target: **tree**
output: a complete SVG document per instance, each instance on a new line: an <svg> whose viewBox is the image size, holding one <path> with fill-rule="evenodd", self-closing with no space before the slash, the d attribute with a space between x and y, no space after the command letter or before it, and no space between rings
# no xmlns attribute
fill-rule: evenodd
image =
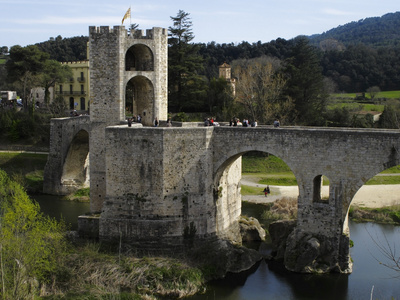
<svg viewBox="0 0 400 300"><path fill-rule="evenodd" d="M380 92L380 88L378 86L374 86L372 87L371 87L367 89L367 93L369 94L371 99L373 100L378 93Z"/></svg>
<svg viewBox="0 0 400 300"><path fill-rule="evenodd" d="M56 82L63 82L67 79L72 77L72 71L68 65L62 65L58 62L54 60L46 60L43 65L43 70L41 74L41 78L42 84L45 90L45 103L47 106L50 102L50 93L49 88L54 86Z"/></svg>
<svg viewBox="0 0 400 300"><path fill-rule="evenodd" d="M299 123L306 125L323 125L323 113L325 112L327 95L324 89L324 79L322 75L322 70L320 66L320 60L315 49L310 45L308 39L305 37L298 37L292 49L291 55L286 61L285 73L288 79L286 94L294 100L296 112L296 118Z"/></svg>
<svg viewBox="0 0 400 300"><path fill-rule="evenodd" d="M200 73L203 69L203 60L199 53L199 46L195 44L190 43L194 38L192 30L192 23L188 14L180 9L176 17L170 17L173 21L173 26L169 27L168 54L168 61L169 65L168 72L169 96L169 103L171 107L178 111L184 109L197 108L203 104L206 93L206 82Z"/></svg>
<svg viewBox="0 0 400 300"><path fill-rule="evenodd" d="M234 114L234 100L232 88L229 81L224 78L220 77L221 78L212 78L209 83L208 94L208 100L209 110L212 115L217 117L218 120L229 120Z"/></svg>
<svg viewBox="0 0 400 300"><path fill-rule="evenodd" d="M249 60L241 60L232 62L234 76L237 80L236 89L236 97L238 101L244 105L247 114L251 119L251 121L257 120L260 123L266 124L271 123L276 117L288 119L292 109L291 101L287 98L282 98L282 92L286 83L282 75L277 72L280 64L278 60L266 57Z"/></svg>
<svg viewBox="0 0 400 300"><path fill-rule="evenodd" d="M4 171L0 170L0 271L1 282L0 289L0 294L3 299L21 299L34 298L39 294L41 286L46 283L51 283L52 277L56 275L57 271L62 265L62 260L66 252L65 225L54 220L44 216L40 211L39 205L31 200L20 185L14 181L10 179Z"/></svg>
<svg viewBox="0 0 400 300"><path fill-rule="evenodd" d="M0 47L0 54L4 55L7 54L8 54L8 47L7 46L4 46Z"/></svg>
<svg viewBox="0 0 400 300"><path fill-rule="evenodd" d="M378 126L381 128L386 128L391 129L389 128L395 129L399 129L400 127L400 122L399 118L400 114L400 105L397 103L387 103L389 104L385 105L384 110L380 117L378 122Z"/></svg>
<svg viewBox="0 0 400 300"><path fill-rule="evenodd" d="M47 102L48 104L49 94L48 88L53 85L57 81L62 82L67 78L73 76L68 66L62 65L54 60L49 60L49 55L39 50L36 46L31 45L26 47L15 46L10 49L10 57L6 64L8 78L8 82L14 86L18 93L18 94L23 96L24 108L26 109L32 88L41 86L45 88L45 93Z"/></svg>

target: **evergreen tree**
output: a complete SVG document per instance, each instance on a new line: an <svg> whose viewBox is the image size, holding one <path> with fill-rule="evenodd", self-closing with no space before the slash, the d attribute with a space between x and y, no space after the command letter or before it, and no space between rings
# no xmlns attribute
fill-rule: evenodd
<svg viewBox="0 0 400 300"><path fill-rule="evenodd" d="M323 116L326 106L327 95L324 89L324 83L322 74L322 70L320 66L320 61L315 48L310 45L308 39L305 37L298 37L292 49L291 55L286 61L287 65L286 66L285 72L288 78L286 94L292 98L295 104L296 114L296 120L300 123L306 125L323 125Z"/></svg>
<svg viewBox="0 0 400 300"><path fill-rule="evenodd" d="M183 109L198 109L202 108L207 91L206 82L200 74L203 69L203 59L199 54L199 45L191 43L194 38L192 27L192 23L188 14L180 9L176 17L170 17L173 21L173 26L169 27L169 38L168 42L169 46L168 53L169 66L168 68L169 74L168 78L169 88L169 104L172 110L179 111Z"/></svg>

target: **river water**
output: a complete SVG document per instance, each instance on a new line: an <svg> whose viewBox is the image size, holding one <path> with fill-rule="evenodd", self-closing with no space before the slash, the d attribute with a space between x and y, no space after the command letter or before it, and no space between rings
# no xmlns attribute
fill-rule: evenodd
<svg viewBox="0 0 400 300"><path fill-rule="evenodd" d="M377 244L382 246L386 249L400 249L400 227L370 223L364 223L360 224L349 222L351 240L355 243L351 251L351 255L353 262L353 272L349 274L327 274L323 275L297 274L285 270L280 264L263 261L247 274L239 276L228 276L225 280L209 283L206 294L190 297L191 300L217 299L238 300L258 300L271 299L275 300L306 299L342 300L391 299L400 299L400 272L393 271L378 262L391 263L384 256L382 251L378 248ZM34 197L39 203L43 212L58 219L62 216L66 222L70 224L72 231L77 229L77 217L89 211L89 203L82 203L66 201L54 196ZM271 251L267 245L263 245L260 250L264 253ZM398 251L395 256L400 257L400 253Z"/></svg>

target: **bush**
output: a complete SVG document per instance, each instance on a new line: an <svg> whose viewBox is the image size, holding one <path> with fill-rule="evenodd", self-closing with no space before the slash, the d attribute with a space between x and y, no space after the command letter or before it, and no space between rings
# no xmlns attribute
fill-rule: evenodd
<svg viewBox="0 0 400 300"><path fill-rule="evenodd" d="M46 217L40 212L40 208L38 204L30 199L22 187L17 183L11 180L4 171L0 170L0 196L1 210L0 233L1 269L2 271L0 275L2 283L0 291L4 299L19 299L34 298L35 295L39 295L41 286L51 283L59 272L63 265L63 260L67 245L64 234L66 230L65 224Z"/></svg>

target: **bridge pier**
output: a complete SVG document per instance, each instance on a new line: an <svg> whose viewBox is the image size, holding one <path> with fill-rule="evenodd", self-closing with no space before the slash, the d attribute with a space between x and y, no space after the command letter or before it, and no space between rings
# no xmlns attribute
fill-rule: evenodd
<svg viewBox="0 0 400 300"><path fill-rule="evenodd" d="M106 129L105 147L106 157L106 188L107 194L101 213L99 235L102 241L116 241L121 240L124 244L154 251L162 249L166 251L181 248L189 243L225 239L241 244L240 230L238 223L241 211L240 181L241 175L241 159L232 161L214 183L212 156L212 128L138 128L123 126L111 126Z"/></svg>

